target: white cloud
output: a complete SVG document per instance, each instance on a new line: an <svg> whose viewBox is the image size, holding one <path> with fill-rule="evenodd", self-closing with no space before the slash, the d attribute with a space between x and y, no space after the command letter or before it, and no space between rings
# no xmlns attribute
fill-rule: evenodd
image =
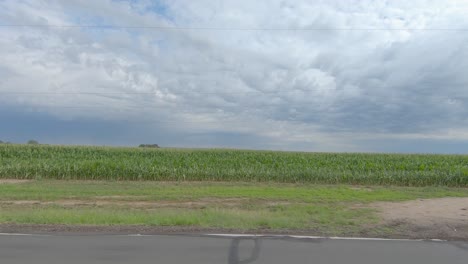
<svg viewBox="0 0 468 264"><path fill-rule="evenodd" d="M209 132L238 132L271 139L271 146L287 147L302 142L321 150L362 150L366 147L353 145L354 141L363 138L401 138L468 139L468 89L468 77L463 73L468 66L467 36L463 31L410 29L468 29L467 1L358 1L351 3L347 1L195 1L171 0L155 3L151 1L116 1L104 0L87 2L69 1L0 1L0 20L7 24L91 25L166 26L201 28L229 28L238 30L192 30L65 28L0 27L0 103L46 112L65 119L85 117L107 120L130 120L134 122L155 122L178 131ZM319 31L269 30L289 28L312 29L370 29L366 30L323 30Z"/></svg>

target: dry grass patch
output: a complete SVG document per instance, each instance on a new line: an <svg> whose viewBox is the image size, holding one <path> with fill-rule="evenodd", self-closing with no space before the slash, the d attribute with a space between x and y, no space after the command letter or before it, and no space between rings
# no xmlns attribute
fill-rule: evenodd
<svg viewBox="0 0 468 264"><path fill-rule="evenodd" d="M30 182L31 180L15 179L0 179L0 184L18 184Z"/></svg>
<svg viewBox="0 0 468 264"><path fill-rule="evenodd" d="M99 199L100 197L94 200L64 199L51 201L31 200L6 200L0 201L0 207L5 205L16 206L54 206L69 207L69 208L86 206L91 207L96 206L119 207L126 207L143 209L164 208L178 208L197 209L209 207L223 207L228 208L239 207L245 204L253 204L261 206L283 205L288 203L279 201L275 202L263 200L253 200L245 198L219 198L209 197L196 200L173 200L151 201L127 200L118 200L118 196L113 196L113 200L105 199Z"/></svg>

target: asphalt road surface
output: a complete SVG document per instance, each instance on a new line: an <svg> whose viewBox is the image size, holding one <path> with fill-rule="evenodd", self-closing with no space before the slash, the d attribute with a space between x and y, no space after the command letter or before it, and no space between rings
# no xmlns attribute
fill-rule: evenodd
<svg viewBox="0 0 468 264"><path fill-rule="evenodd" d="M23 264L27 263L44 264L66 263L71 264L106 263L132 263L136 264L145 263L178 263L204 264L219 263L236 264L257 263L280 264L307 263L325 263L368 264L405 263L420 264L443 263L454 264L459 263L468 264L468 243L456 242L385 241L338 240L322 239L290 239L268 238L234 238L190 236L147 236L93 235L23 236L0 235L0 264Z"/></svg>

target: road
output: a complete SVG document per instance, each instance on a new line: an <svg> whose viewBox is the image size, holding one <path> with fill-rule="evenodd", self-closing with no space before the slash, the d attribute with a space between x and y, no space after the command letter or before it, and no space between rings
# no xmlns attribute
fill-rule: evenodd
<svg viewBox="0 0 468 264"><path fill-rule="evenodd" d="M184 263L199 264L224 263L231 264L264 263L275 264L312 263L381 264L392 263L433 264L448 263L468 263L468 243L456 242L385 241L341 240L319 239L240 238L218 237L184 236L131 236L109 235L65 235L43 236L20 236L0 235L0 263L5 264L27 263L44 264L66 263L71 264L106 263L131 263L135 264L146 263Z"/></svg>

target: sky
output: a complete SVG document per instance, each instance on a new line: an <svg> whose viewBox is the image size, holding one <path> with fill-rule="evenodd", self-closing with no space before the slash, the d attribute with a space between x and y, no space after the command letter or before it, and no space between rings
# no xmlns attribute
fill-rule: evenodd
<svg viewBox="0 0 468 264"><path fill-rule="evenodd" d="M33 138L41 143L63 144L133 146L143 143L158 144L164 147L229 148L333 152L468 153L468 1L464 0L348 0L174 0L92 1L70 0L0 0L0 140L21 143Z"/></svg>

